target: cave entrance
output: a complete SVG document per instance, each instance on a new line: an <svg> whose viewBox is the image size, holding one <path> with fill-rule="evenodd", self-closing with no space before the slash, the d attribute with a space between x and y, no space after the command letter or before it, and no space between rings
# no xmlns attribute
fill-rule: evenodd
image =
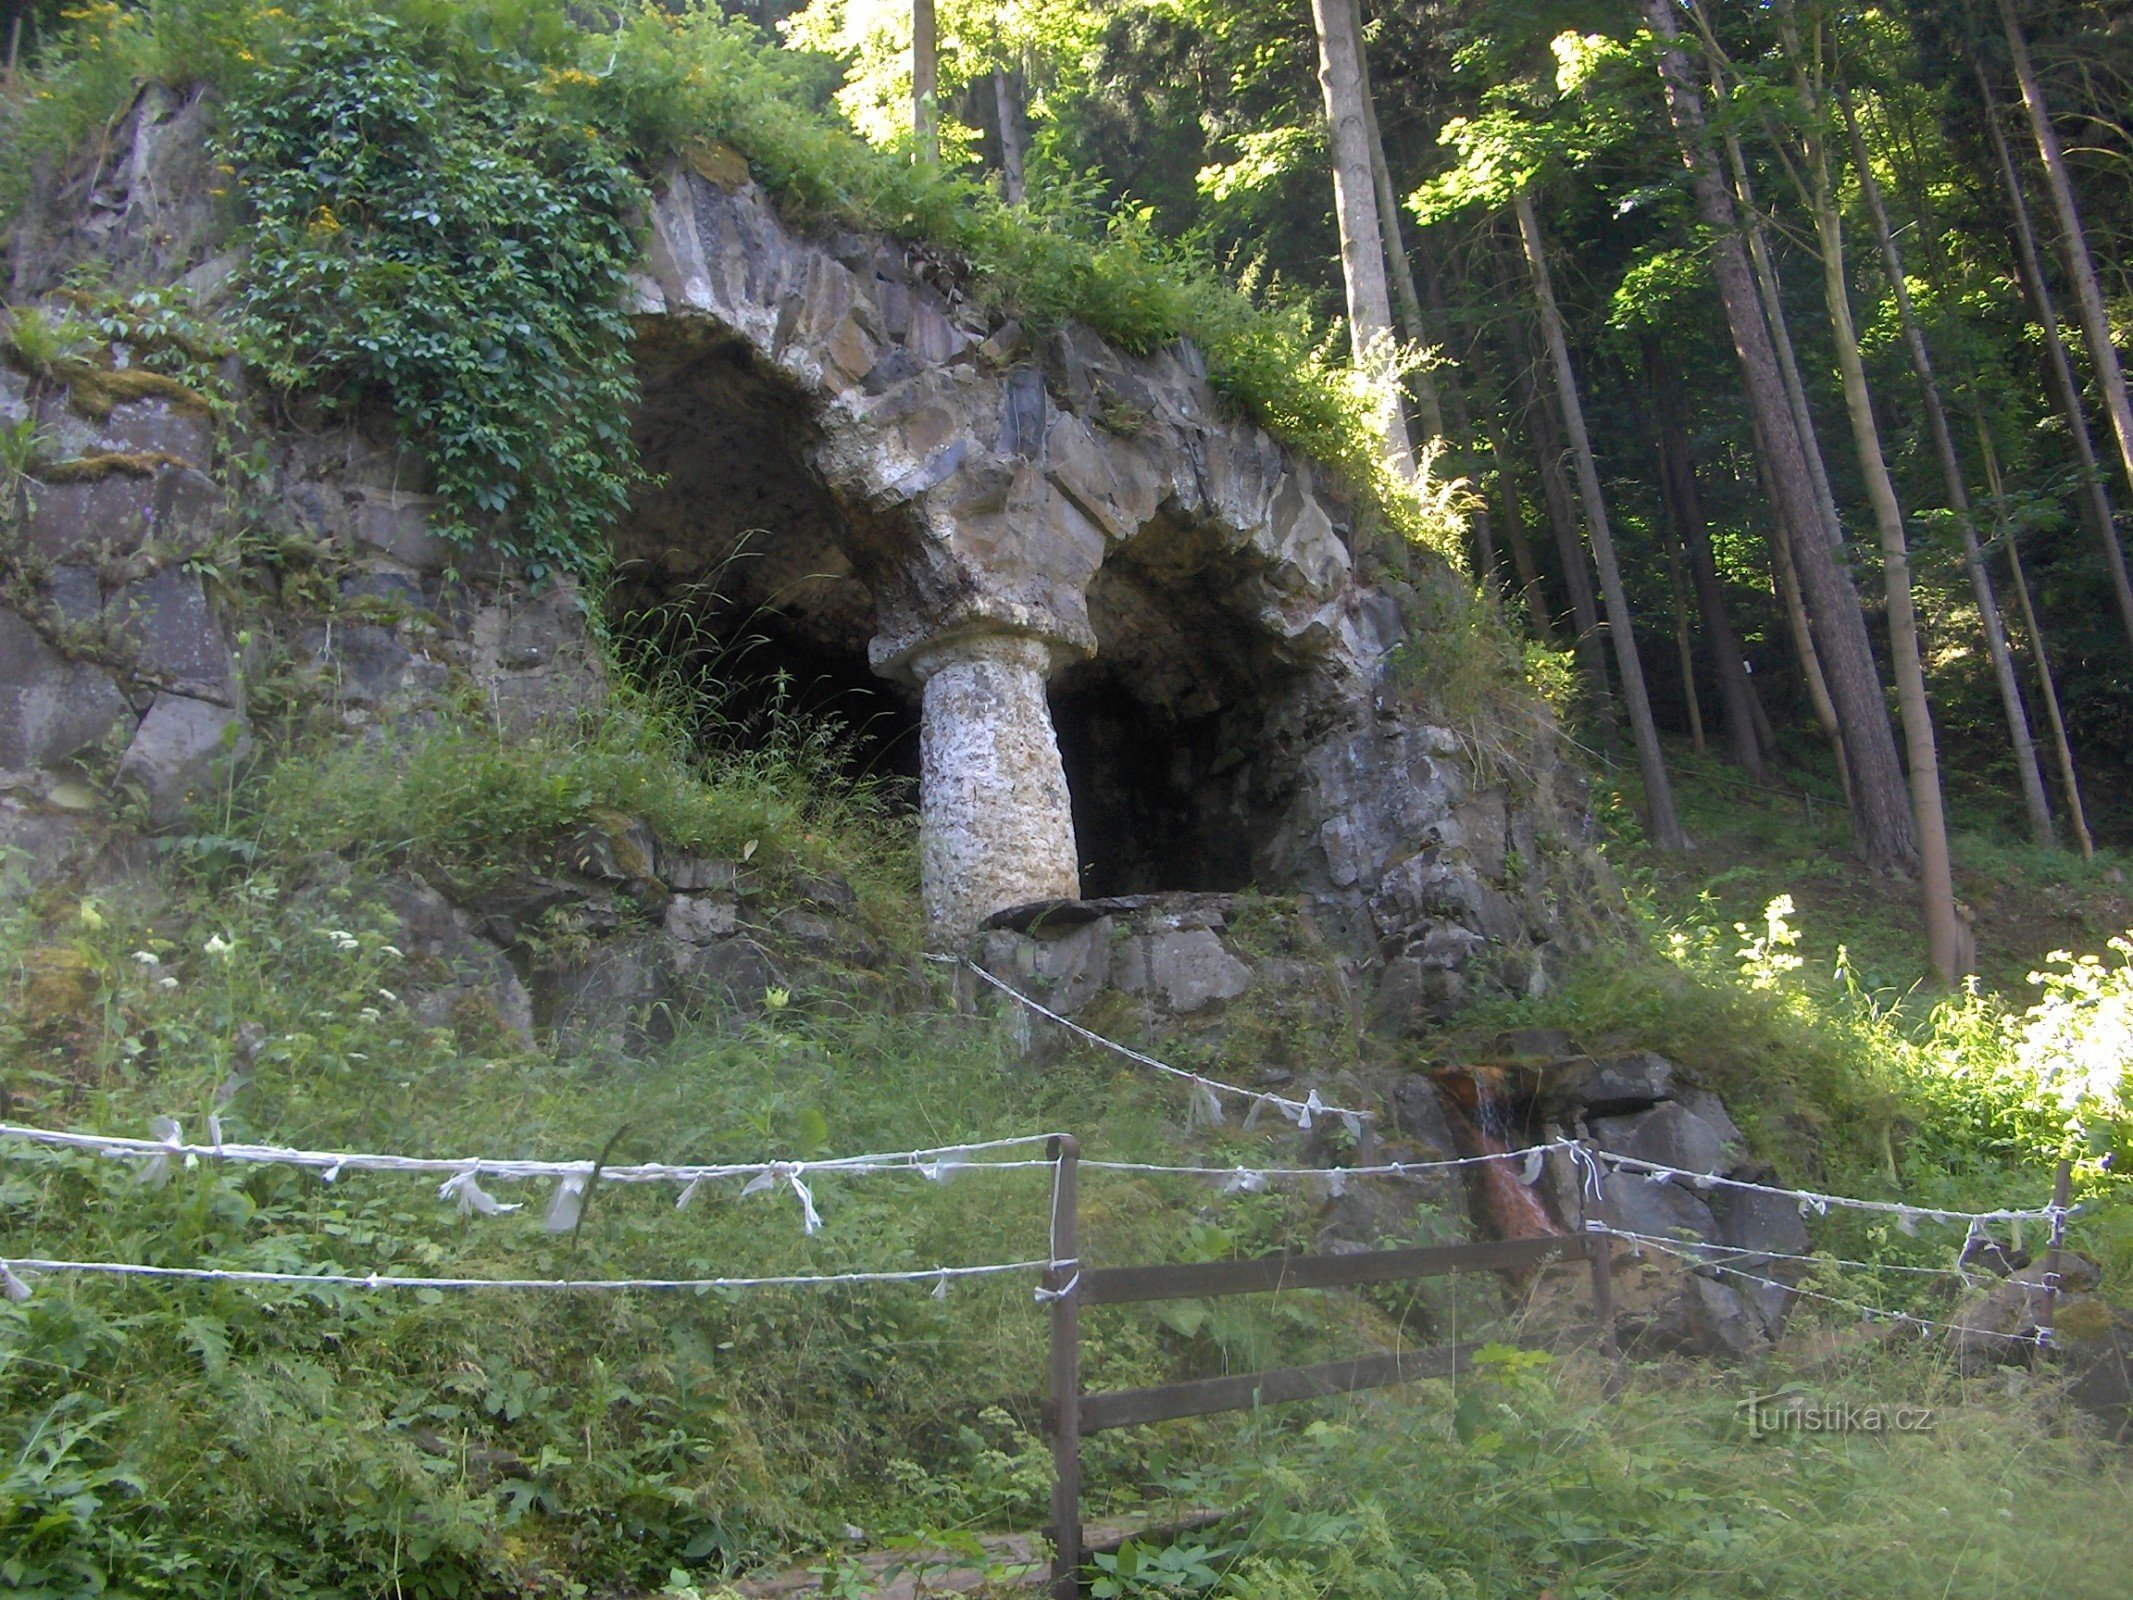
<svg viewBox="0 0 2133 1600"><path fill-rule="evenodd" d="M1161 518L1106 561L1089 588L1089 613L1099 644L1096 659L1068 668L1052 686L1051 703L1073 810L1084 897L1180 891L1233 892L1251 886L1256 854L1277 819L1286 778L1274 749L1273 724L1298 682L1294 671L1276 659L1256 615L1262 591L1256 570L1222 547L1205 528Z"/></svg>
<svg viewBox="0 0 2133 1600"><path fill-rule="evenodd" d="M876 617L872 593L850 559L851 529L806 457L817 433L804 401L742 342L698 322L650 317L640 323L636 354L641 395L632 430L649 481L640 485L616 532L616 570L608 599L608 622L623 657L643 679L672 691L700 747L799 751L848 778L882 780L892 805L914 807L917 801L919 704L916 691L875 676L866 656Z"/></svg>

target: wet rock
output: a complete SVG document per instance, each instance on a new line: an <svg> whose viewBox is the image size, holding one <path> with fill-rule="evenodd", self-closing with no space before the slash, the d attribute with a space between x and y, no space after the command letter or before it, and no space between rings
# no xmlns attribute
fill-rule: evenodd
<svg viewBox="0 0 2133 1600"><path fill-rule="evenodd" d="M1425 1153L1421 1159L1436 1161L1456 1158L1460 1151L1441 1093L1429 1077L1415 1072L1402 1076L1393 1089L1392 1100L1395 1126L1401 1134L1414 1141Z"/></svg>
<svg viewBox="0 0 2133 1600"><path fill-rule="evenodd" d="M227 780L232 768L250 749L252 743L240 717L229 707L181 695L158 694L124 753L117 773L119 784L136 789L145 797L150 825L168 826Z"/></svg>

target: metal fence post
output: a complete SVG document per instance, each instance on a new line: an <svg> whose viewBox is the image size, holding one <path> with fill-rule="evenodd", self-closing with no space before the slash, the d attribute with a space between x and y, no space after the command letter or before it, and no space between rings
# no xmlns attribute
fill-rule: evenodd
<svg viewBox="0 0 2133 1600"><path fill-rule="evenodd" d="M1072 1288L1079 1275L1078 1204L1078 1141L1067 1134L1050 1140L1047 1154L1056 1165L1051 1230L1052 1265L1043 1279L1050 1296L1049 1416L1054 1473L1051 1506L1053 1553L1049 1591L1054 1600L1077 1600L1081 1559L1079 1425L1078 1299Z"/></svg>

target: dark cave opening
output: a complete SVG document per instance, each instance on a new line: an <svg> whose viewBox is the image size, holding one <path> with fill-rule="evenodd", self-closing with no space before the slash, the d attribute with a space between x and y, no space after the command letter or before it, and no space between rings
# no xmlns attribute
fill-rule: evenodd
<svg viewBox="0 0 2133 1600"><path fill-rule="evenodd" d="M874 675L866 653L876 620L873 595L851 561L851 527L807 458L818 432L803 400L738 340L687 322L653 319L640 326L636 355L642 398L632 428L648 481L640 486L618 530L607 620L625 664L681 709L700 748L800 754L814 772L882 782L893 806L915 806L919 765L917 692Z"/></svg>
<svg viewBox="0 0 2133 1600"><path fill-rule="evenodd" d="M1224 747L1220 713L1176 720L1138 698L1114 676L1105 673L1053 691L1051 705L1071 799L1085 898L1172 891L1235 891L1249 886L1252 872L1252 840L1249 825L1248 763L1240 751Z"/></svg>

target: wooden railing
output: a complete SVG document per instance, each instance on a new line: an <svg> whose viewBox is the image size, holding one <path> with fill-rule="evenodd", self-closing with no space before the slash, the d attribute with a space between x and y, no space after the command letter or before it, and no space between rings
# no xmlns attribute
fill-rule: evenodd
<svg viewBox="0 0 2133 1600"><path fill-rule="evenodd" d="M1584 1233L1329 1255L1279 1255L1224 1262L1096 1268L1078 1266L1078 1141L1062 1136L1049 1147L1057 1166L1052 1223L1054 1259L1064 1263L1045 1274L1051 1322L1049 1397L1044 1412L1056 1470L1051 1507L1053 1551L1049 1593L1061 1600L1078 1595L1082 1547L1080 1515L1080 1440L1084 1435L1112 1428L1334 1395L1464 1371L1476 1345L1462 1344L1363 1356L1341 1361L1178 1382L1153 1387L1086 1394L1080 1384L1079 1312L1085 1306L1354 1286L1445 1275L1460 1271L1533 1269L1553 1261L1587 1261L1592 1275L1594 1305L1604 1331L1612 1322L1611 1259L1605 1238Z"/></svg>

